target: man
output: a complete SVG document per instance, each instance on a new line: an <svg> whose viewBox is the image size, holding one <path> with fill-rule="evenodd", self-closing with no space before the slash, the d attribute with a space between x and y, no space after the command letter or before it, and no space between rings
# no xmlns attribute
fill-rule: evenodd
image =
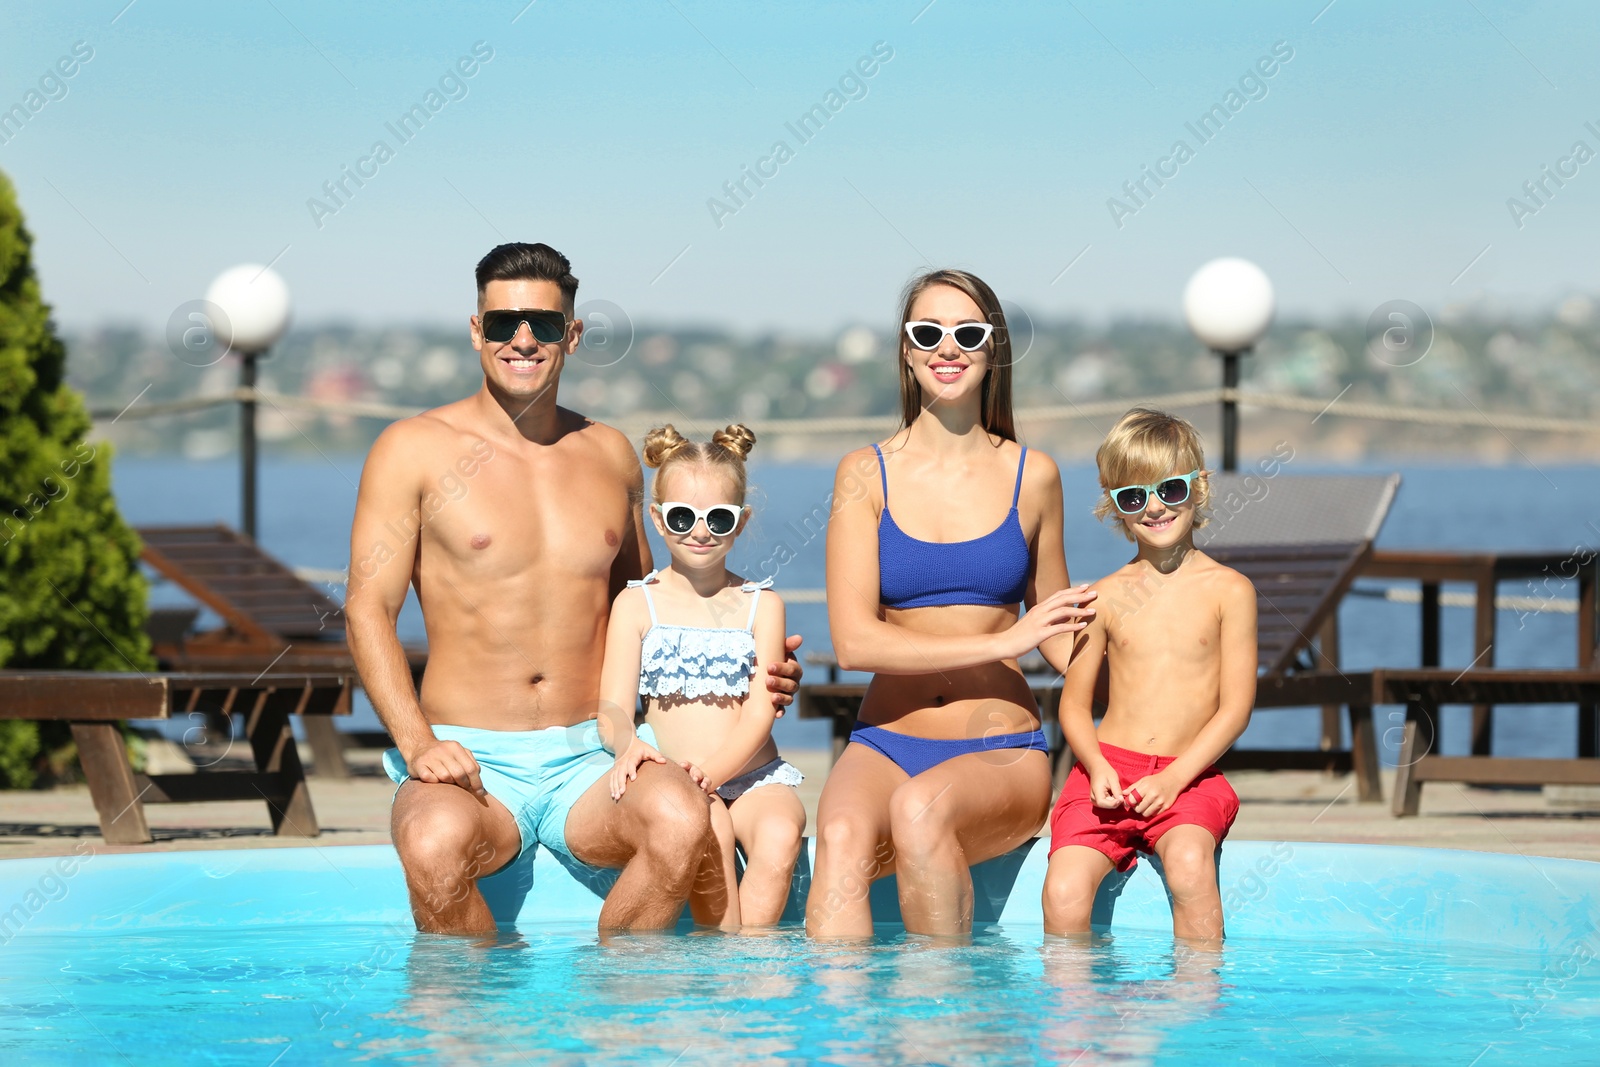
<svg viewBox="0 0 1600 1067"><path fill-rule="evenodd" d="M624 585L653 569L642 516L643 478L633 447L620 432L556 405L563 361L579 346L584 323L573 318L577 285L567 258L544 244L496 246L477 266L478 312L469 322L485 381L475 395L390 425L373 445L363 472L353 527L346 630L365 689L397 747L385 756L386 769L400 785L392 811L392 836L403 865L419 931L486 934L495 924L476 882L540 842L565 862L622 870L600 913L602 929L660 929L676 924L709 830L708 806L690 768L648 761L619 801L612 800L604 780L613 763L597 728L603 645L611 602ZM424 613L430 659L418 694L394 627L409 585L414 585ZM766 679L780 705L790 701L801 672L792 658ZM633 708L606 710L631 720Z"/></svg>

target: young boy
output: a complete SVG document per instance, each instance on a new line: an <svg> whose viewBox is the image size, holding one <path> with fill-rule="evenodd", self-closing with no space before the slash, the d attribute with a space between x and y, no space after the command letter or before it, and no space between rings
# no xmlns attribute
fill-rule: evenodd
<svg viewBox="0 0 1600 1067"><path fill-rule="evenodd" d="M1253 706L1257 668L1256 595L1250 580L1194 548L1192 529L1204 524L1208 493L1201 441L1188 421L1156 411L1135 408L1118 421L1096 453L1103 496L1094 511L1102 519L1113 516L1138 551L1131 562L1093 586L1099 593L1097 615L1080 634L1065 679L1059 714L1065 737L1077 759L1051 816L1051 853L1042 900L1047 934L1088 932L1097 887L1108 872L1133 868L1139 851L1159 855L1166 873L1176 937L1218 943L1224 934L1214 855L1238 812L1238 797L1213 764L1245 730ZM1109 700L1097 737L1091 707L1103 660L1109 672Z"/></svg>

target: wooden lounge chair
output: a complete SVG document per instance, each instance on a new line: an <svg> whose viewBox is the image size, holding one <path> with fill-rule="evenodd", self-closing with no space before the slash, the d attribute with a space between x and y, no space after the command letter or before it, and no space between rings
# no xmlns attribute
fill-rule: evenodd
<svg viewBox="0 0 1600 1067"><path fill-rule="evenodd" d="M237 530L218 524L209 526L148 526L135 529L143 543L142 560L222 618L223 627L197 634L188 632L179 612L169 609L153 613L151 630L155 653L163 669L185 671L355 673L355 664L346 641L342 606ZM318 774L342 779L349 774L343 754L345 743L329 717L303 719ZM426 649L412 646L405 649L416 680L426 663Z"/></svg>
<svg viewBox="0 0 1600 1067"><path fill-rule="evenodd" d="M1195 533L1195 544L1217 560L1246 574L1256 588L1258 603L1258 711L1303 706L1305 692L1274 683L1299 672L1339 669L1338 605L1373 553L1373 544L1398 491L1400 475L1279 475L1274 478L1238 473L1211 476L1211 521ZM1321 769L1334 773L1356 772L1359 800L1377 803L1382 798L1371 704L1362 702L1358 693L1356 701L1322 700L1323 719L1319 750L1232 749L1218 763L1224 769ZM1343 749L1339 705L1347 707L1352 746Z"/></svg>
<svg viewBox="0 0 1600 1067"><path fill-rule="evenodd" d="M135 530L143 543L142 560L222 617L224 628L188 638L179 648L162 650L176 655L217 657L241 653L276 653L292 643L300 643L307 651L311 645L344 645L344 625L341 605L301 579L288 567L262 550L254 541L223 524L207 526L140 527Z"/></svg>
<svg viewBox="0 0 1600 1067"><path fill-rule="evenodd" d="M260 676L198 673L157 674L0 670L0 719L69 721L105 841L112 844L141 844L153 840L142 808L145 803L178 803L223 800L265 801L275 834L314 837L320 832L288 717L299 714L305 723L348 712L350 679L343 675ZM166 718L196 712L243 713L255 771L206 771L189 774L147 776L131 771L118 721Z"/></svg>
<svg viewBox="0 0 1600 1067"><path fill-rule="evenodd" d="M1591 549L1480 551L1393 549L1375 551L1361 572L1364 578L1414 580L1420 583L1421 667L1440 666L1441 584L1450 581L1474 587L1472 667L1485 668L1495 665L1498 621L1497 595L1502 582L1521 582L1523 588L1540 594L1533 601L1544 601L1549 580L1575 580L1577 587L1575 668L1595 666L1600 583L1600 554ZM1578 704L1577 745L1578 756L1600 756L1600 723L1594 703ZM1473 705L1470 748L1473 755L1486 757L1492 750L1493 704Z"/></svg>
<svg viewBox="0 0 1600 1067"><path fill-rule="evenodd" d="M1581 750L1577 758L1516 758L1487 755L1443 756L1435 752L1440 705L1449 704L1521 705L1563 703L1591 706L1600 702L1600 670L1591 667L1575 670L1466 669L1426 667L1418 668L1381 668L1365 671L1315 670L1262 679L1260 687L1277 706L1300 706L1321 702L1342 702L1354 708L1396 703L1406 707L1390 808L1395 816L1417 815L1424 782L1451 782L1485 785L1600 785L1600 758Z"/></svg>
<svg viewBox="0 0 1600 1067"><path fill-rule="evenodd" d="M1591 707L1600 702L1600 671L1590 668L1575 670L1480 669L1463 671L1432 669L1375 672L1375 702L1405 702L1407 713L1391 805L1394 816L1417 815L1423 782L1432 781L1503 785L1600 785L1600 759L1591 751L1572 759L1496 757L1491 755L1443 756L1434 752L1439 706L1445 703L1493 705L1568 703Z"/></svg>

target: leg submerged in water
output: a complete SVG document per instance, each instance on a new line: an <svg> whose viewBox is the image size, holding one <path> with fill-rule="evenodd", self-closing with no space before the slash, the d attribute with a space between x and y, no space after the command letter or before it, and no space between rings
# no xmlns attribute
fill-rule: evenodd
<svg viewBox="0 0 1600 1067"><path fill-rule="evenodd" d="M741 924L740 891L736 867L736 840L733 820L725 804L719 799L713 798L709 806L711 830L693 880L689 903L696 924L736 931Z"/></svg>
<svg viewBox="0 0 1600 1067"><path fill-rule="evenodd" d="M1216 863L1217 841L1208 830L1198 825L1185 824L1174 827L1161 836L1154 847L1162 861L1168 891L1172 899L1174 935L1202 947L1219 945L1225 935Z"/></svg>
<svg viewBox="0 0 1600 1067"><path fill-rule="evenodd" d="M797 791L792 786L773 784L749 790L728 806L735 833L746 854L746 868L738 890L741 915L745 925L772 925L780 921L790 894L793 874L803 843L806 813Z"/></svg>
<svg viewBox="0 0 1600 1067"><path fill-rule="evenodd" d="M710 836L710 817L706 797L679 767L646 763L620 800L612 801L604 776L588 788L573 806L565 823L567 847L576 859L589 865L623 870L602 906L600 929L633 930L660 930L674 927L692 888L694 877Z"/></svg>
<svg viewBox="0 0 1600 1067"><path fill-rule="evenodd" d="M891 828L895 850L902 917L908 932L958 937L970 933L973 914L971 866L1002 855L1032 838L1043 824L1049 807L1050 774L1047 754L1028 748L965 754L946 760L912 779L895 791L890 803Z"/></svg>
<svg viewBox="0 0 1600 1067"><path fill-rule="evenodd" d="M414 779L406 781L397 793L391 815L392 838L404 869L417 928L424 932L469 935L493 933L496 924L476 883L479 878L492 873L514 860L521 850L521 833L509 810L494 797L478 797L457 785L421 782Z"/></svg>
<svg viewBox="0 0 1600 1067"><path fill-rule="evenodd" d="M858 743L848 745L829 775L819 805L814 871L807 904L806 927L808 935L821 938L872 937L873 929L869 895L871 882L896 871L896 857L890 838L889 801L897 787L909 780L905 772L883 755Z"/></svg>
<svg viewBox="0 0 1600 1067"><path fill-rule="evenodd" d="M1093 906L1100 885L1114 867L1109 857L1099 850L1084 845L1064 845L1050 855L1042 897L1042 907L1045 933L1049 935L1075 935L1088 933L1091 926Z"/></svg>

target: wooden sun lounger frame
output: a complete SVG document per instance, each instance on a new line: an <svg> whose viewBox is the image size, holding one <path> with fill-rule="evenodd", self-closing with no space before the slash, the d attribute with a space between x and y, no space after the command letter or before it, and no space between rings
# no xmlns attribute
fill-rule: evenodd
<svg viewBox="0 0 1600 1067"><path fill-rule="evenodd" d="M262 675L207 673L161 673L157 674L0 670L0 719L69 721L104 839L109 844L143 844L153 841L143 807L145 803L181 803L228 800L265 801L274 832L281 836L317 837L320 832L289 718L299 714L305 724L349 711L349 675ZM245 732L255 766L254 771L201 771L191 774L143 775L132 771L118 724L122 720L167 719L195 711L245 715Z"/></svg>
<svg viewBox="0 0 1600 1067"><path fill-rule="evenodd" d="M171 670L254 673L263 671L356 674L355 662L345 639L344 615L341 606L241 533L222 523L205 526L146 526L137 528L144 562L223 618L225 627L179 640L157 641L155 651L162 666ZM316 715L303 720L318 776L340 779L350 776L343 749L354 742L336 729L330 716ZM405 647L415 683L419 682L427 657L425 648ZM348 697L338 714L349 714ZM198 564L184 556L198 556Z"/></svg>
<svg viewBox="0 0 1600 1067"><path fill-rule="evenodd" d="M1321 703L1343 703L1361 711L1370 735L1372 706L1403 704L1406 709L1390 807L1395 816L1418 815L1423 782L1450 782L1485 785L1600 785L1600 760L1592 752L1572 758L1519 758L1484 755L1444 756L1436 752L1440 706L1447 704L1479 705L1592 704L1600 701L1600 669L1548 670L1407 668L1364 671L1315 671L1262 680L1257 691L1279 706L1303 706Z"/></svg>

